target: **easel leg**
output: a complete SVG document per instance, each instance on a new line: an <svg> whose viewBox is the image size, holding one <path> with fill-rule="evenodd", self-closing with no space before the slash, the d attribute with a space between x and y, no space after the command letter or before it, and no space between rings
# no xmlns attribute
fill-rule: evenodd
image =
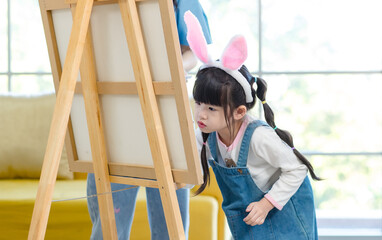
<svg viewBox="0 0 382 240"><path fill-rule="evenodd" d="M88 127L90 140L97 193L111 192L111 188L109 176L107 156L106 151L106 147L102 122L99 98L96 81L96 75L91 34L91 28L89 27L82 59L80 71L81 73L81 80L83 88L83 93L85 104L85 108ZM118 239L114 211L112 194L98 195L98 199L103 235L103 239Z"/></svg>
<svg viewBox="0 0 382 240"><path fill-rule="evenodd" d="M36 239L44 239L50 210L54 187L56 180L59 164L69 118L77 75L79 71L80 62L84 45L85 36L86 36L92 8L93 4L93 0L79 0L77 7L78 11L76 13L69 42L67 54L61 79L60 87L58 92L48 139L37 195L32 217L28 238L29 240Z"/></svg>
<svg viewBox="0 0 382 240"><path fill-rule="evenodd" d="M183 228L178 202L175 190L174 180L172 176L171 167L162 125L155 93L154 94L153 84L146 52L136 4L135 0L119 0L119 4L127 41L135 75L138 93L144 118L151 151L153 157L155 170L167 225L170 239L185 239L185 234Z"/></svg>

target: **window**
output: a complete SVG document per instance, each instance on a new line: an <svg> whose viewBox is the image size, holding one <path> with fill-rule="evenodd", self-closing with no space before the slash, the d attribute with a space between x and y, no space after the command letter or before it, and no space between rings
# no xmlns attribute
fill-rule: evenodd
<svg viewBox="0 0 382 240"><path fill-rule="evenodd" d="M38 1L18 0L4 0L0 2L0 93L33 94L44 92L53 92L54 88L49 62L45 38L43 30Z"/></svg>
<svg viewBox="0 0 382 240"><path fill-rule="evenodd" d="M295 146L307 156L314 166L318 175L326 180L320 182L312 181L317 210L320 239L338 239L344 236L362 236L361 239L372 239L382 236L382 96L379 92L382 88L382 33L379 29L382 18L380 11L382 4L379 0L353 1L338 0L334 1L298 0L285 1L281 0L201 0L209 19L214 46L210 48L217 52L213 57L217 58L233 34L242 33L248 40L249 56L246 65L256 75L263 77L268 83L268 101L275 112L276 124L281 128L289 130L294 136ZM257 107L253 114L261 116L261 108Z"/></svg>

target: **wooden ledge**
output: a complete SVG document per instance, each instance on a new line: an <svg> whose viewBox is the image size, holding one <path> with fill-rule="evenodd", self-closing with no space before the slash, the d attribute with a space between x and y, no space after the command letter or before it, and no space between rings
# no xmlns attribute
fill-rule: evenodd
<svg viewBox="0 0 382 240"><path fill-rule="evenodd" d="M135 82L97 82L97 92L100 94L110 94L131 95L136 95L138 94L136 84ZM175 95L175 91L174 86L172 82L153 82L153 84L155 95ZM82 86L81 82L77 82L76 84L75 93L78 94L82 94Z"/></svg>

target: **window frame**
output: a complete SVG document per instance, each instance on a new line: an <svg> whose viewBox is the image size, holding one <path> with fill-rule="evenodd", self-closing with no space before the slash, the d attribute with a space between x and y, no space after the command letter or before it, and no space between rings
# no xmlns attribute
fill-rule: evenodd
<svg viewBox="0 0 382 240"><path fill-rule="evenodd" d="M7 87L8 85L7 93L9 94L13 93L12 84L12 76L23 75L39 76L43 75L48 76L53 74L50 72L41 72L37 71L27 72L13 72L12 69L12 50L11 52L12 46L12 35L11 14L11 0L7 0L7 19L6 17L7 25L7 63L8 61L7 67L7 71L5 72L0 72L0 75L7 76Z"/></svg>
<svg viewBox="0 0 382 240"><path fill-rule="evenodd" d="M340 217L326 218L321 218L317 215L318 229L318 233L321 240L341 240L339 239L365 240L379 239L382 235L382 218L376 219L371 218L355 219L350 219L339 216ZM313 74L323 74L321 75L330 74L381 74L382 70L376 71L292 71L288 72L284 71L263 71L262 62L263 41L262 38L263 34L262 29L262 0L258 0L258 10L259 14L258 19L258 31L259 47L258 70L251 73L260 77L264 75L276 75L280 74L289 75L295 75L302 74L306 75ZM302 154L306 156L355 156L360 155L364 156L373 155L382 156L382 152L320 152L302 151ZM380 233L366 234L362 229L356 230L357 222L363 221L369 221L372 225L379 225L379 229L372 229L378 231ZM351 235L349 235L349 229L342 229L338 223L342 223L347 221L347 226L352 227ZM259 113L262 114L262 110L259 106ZM330 226L327 230L326 227Z"/></svg>

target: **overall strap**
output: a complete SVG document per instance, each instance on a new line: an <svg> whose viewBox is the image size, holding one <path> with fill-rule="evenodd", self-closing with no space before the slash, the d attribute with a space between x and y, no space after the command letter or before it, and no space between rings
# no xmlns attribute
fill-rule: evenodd
<svg viewBox="0 0 382 240"><path fill-rule="evenodd" d="M270 126L265 122L260 120L256 120L250 123L249 123L245 131L240 148L237 165L239 167L246 167L247 163L248 154L251 140L253 133L258 126Z"/></svg>
<svg viewBox="0 0 382 240"><path fill-rule="evenodd" d="M215 162L222 165L226 165L225 164L222 158L218 149L216 132L213 132L209 134L208 139L207 139L211 154L214 161L217 161Z"/></svg>
<svg viewBox="0 0 382 240"><path fill-rule="evenodd" d="M217 151L216 147L217 145L216 136L216 132L211 132L213 133L210 133L207 139L208 144L210 149L211 154L215 161L217 161Z"/></svg>

